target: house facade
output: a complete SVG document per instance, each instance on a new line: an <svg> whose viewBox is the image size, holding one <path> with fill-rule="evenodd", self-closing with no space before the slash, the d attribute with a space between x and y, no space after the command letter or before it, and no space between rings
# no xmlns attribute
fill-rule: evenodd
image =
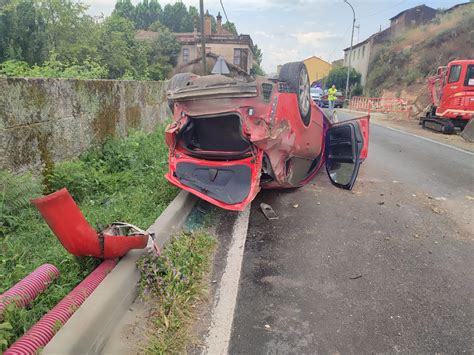
<svg viewBox="0 0 474 355"><path fill-rule="evenodd" d="M369 68L369 64L373 57L376 51L376 46L390 39L390 28L379 32L369 37L363 41L353 45L351 55L351 62L350 60L351 67L358 71L361 75L361 85L364 86L366 82ZM344 50L344 57L343 61L345 67L349 65L349 57L350 47L349 47Z"/></svg>
<svg viewBox="0 0 474 355"><path fill-rule="evenodd" d="M437 14L437 10L427 6L423 4L419 6L414 7L401 12L395 16L390 19L390 27L392 39L400 35L411 28L419 26L428 22L435 18Z"/></svg>
<svg viewBox="0 0 474 355"><path fill-rule="evenodd" d="M204 32L206 47L206 53L212 53L223 57L229 63L236 65L249 74L253 64L253 51L252 53L253 42L250 36L245 34L235 35L226 30L222 25L222 17L219 12L217 19L216 33L212 31L211 16L205 16L204 21ZM181 46L181 52L178 58L178 62L177 67L185 66L190 62L201 57L201 34L195 30L193 33L176 33L175 35Z"/></svg>
<svg viewBox="0 0 474 355"><path fill-rule="evenodd" d="M245 34L235 35L226 30L222 25L222 17L219 12L217 19L217 28L215 32L212 31L211 17L206 15L204 19L204 32L206 49L206 53L212 53L225 58L226 62L231 63L239 67L248 74L253 66L253 42L250 35ZM201 33L196 30L194 32L186 33L173 33L181 47L180 53L178 57L176 71L179 72L181 67L186 66L191 62L201 57ZM136 36L137 39L146 40L152 40L157 38L158 33L149 31L139 31ZM208 75L212 69L212 67L208 69ZM201 72L196 72L196 74L204 74Z"/></svg>
<svg viewBox="0 0 474 355"><path fill-rule="evenodd" d="M332 67L331 63L328 62L316 56L312 56L304 60L308 73L310 79L310 83L313 83L317 81L322 79L328 75Z"/></svg>

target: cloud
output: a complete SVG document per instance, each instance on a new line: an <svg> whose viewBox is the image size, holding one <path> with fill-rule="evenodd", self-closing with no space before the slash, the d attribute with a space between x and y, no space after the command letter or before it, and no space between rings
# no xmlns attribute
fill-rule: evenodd
<svg viewBox="0 0 474 355"><path fill-rule="evenodd" d="M330 59L330 48L334 47L340 39L337 34L329 31L301 31L290 33L277 29L271 32L259 30L252 33L252 37L255 43L262 49L263 55L263 60L262 65L265 71L270 73L276 71L277 66L288 62L301 61L314 55L326 60Z"/></svg>
<svg viewBox="0 0 474 355"><path fill-rule="evenodd" d="M326 31L324 32L300 32L291 34L291 36L295 38L298 42L300 44L306 45L311 44L317 44L318 42L326 40L335 37L337 37L337 34Z"/></svg>

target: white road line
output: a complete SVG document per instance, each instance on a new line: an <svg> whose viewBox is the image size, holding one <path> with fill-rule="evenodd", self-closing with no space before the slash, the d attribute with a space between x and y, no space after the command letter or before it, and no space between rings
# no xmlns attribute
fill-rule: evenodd
<svg viewBox="0 0 474 355"><path fill-rule="evenodd" d="M227 256L225 269L216 294L211 322L211 327L206 340L206 354L215 355L223 355L228 353L235 308L244 250L248 227L250 211L250 206L247 206L245 210L239 213L232 232L232 241Z"/></svg>
<svg viewBox="0 0 474 355"><path fill-rule="evenodd" d="M405 131L390 127L388 127L384 125L373 122L369 123L372 124L383 127L387 129L391 130L407 135L419 138L428 141L459 151L470 155L474 155L474 153L457 147L430 139L425 137L410 133L406 132Z"/></svg>

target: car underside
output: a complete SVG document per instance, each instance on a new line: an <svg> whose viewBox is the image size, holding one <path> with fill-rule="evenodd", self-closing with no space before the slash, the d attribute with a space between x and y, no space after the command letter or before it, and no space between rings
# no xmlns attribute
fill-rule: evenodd
<svg viewBox="0 0 474 355"><path fill-rule="evenodd" d="M297 71L301 71L300 63L287 73L297 78L287 81L259 78L250 82L238 81L228 77L217 75L200 77L192 74L179 74L170 81L168 96L173 113L173 122L166 128L166 141L169 148L169 171L166 176L171 183L225 209L241 210L253 200L261 188L289 188L302 186L314 176L325 160L325 137L331 123L309 97L309 85L305 87L304 78L306 71L299 77ZM299 96L295 91L295 87L301 91Z"/></svg>

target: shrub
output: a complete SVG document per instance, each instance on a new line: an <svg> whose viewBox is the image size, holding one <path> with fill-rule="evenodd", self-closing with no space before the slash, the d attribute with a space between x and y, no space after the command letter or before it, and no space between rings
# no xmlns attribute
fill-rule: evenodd
<svg viewBox="0 0 474 355"><path fill-rule="evenodd" d="M126 138L111 138L82 155L79 159L57 163L47 178L51 191L65 187L70 191L89 223L93 226L103 225L115 221L126 221L145 228L155 220L177 193L177 189L171 186L164 177L167 167L167 148L163 138L164 127L160 126L155 132L149 134L139 131L133 132ZM97 259L85 258L78 259L66 252L29 200L40 195L42 186L38 180L30 175L14 176L6 172L1 172L0 179L2 234L0 243L0 294L45 262L55 264L60 272L60 278L32 303L30 308L20 309L13 307L3 314L0 324L0 346L14 341L69 292L97 265Z"/></svg>

